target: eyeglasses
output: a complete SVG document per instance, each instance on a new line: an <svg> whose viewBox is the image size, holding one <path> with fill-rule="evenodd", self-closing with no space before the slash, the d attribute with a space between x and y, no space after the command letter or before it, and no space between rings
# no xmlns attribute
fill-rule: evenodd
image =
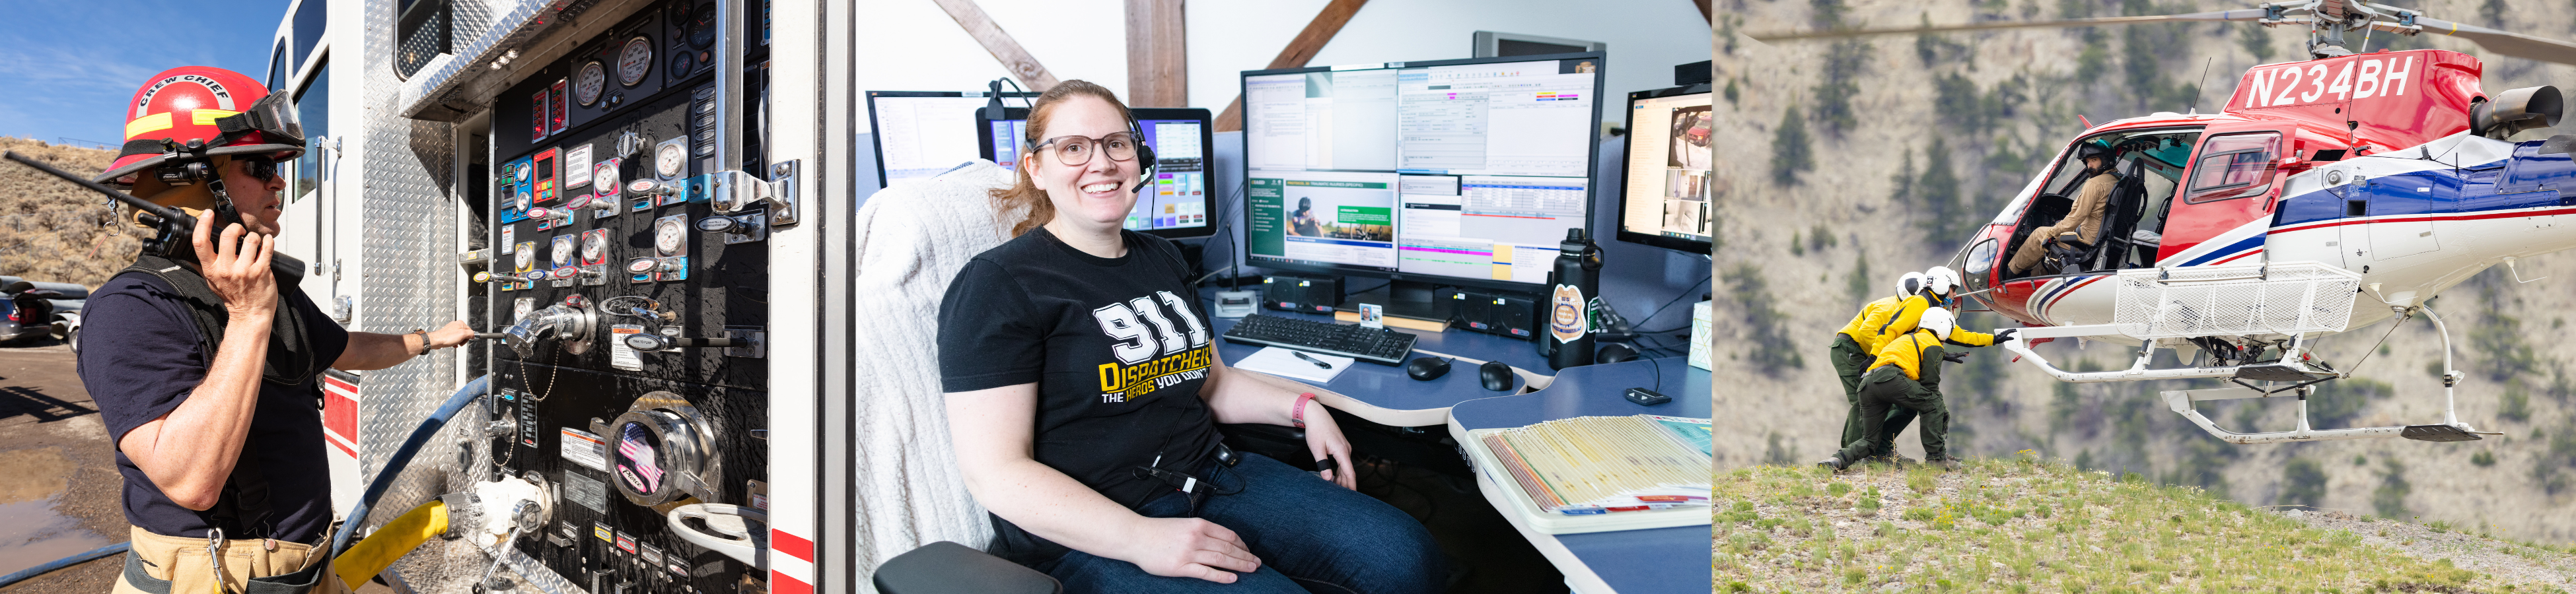
<svg viewBox="0 0 2576 594"><path fill-rule="evenodd" d="M239 155L234 157L235 161L242 163L246 173L252 177L262 182L274 181L279 175L277 160L265 156L257 155Z"/></svg>
<svg viewBox="0 0 2576 594"><path fill-rule="evenodd" d="M1128 161L1136 158L1138 145L1133 134L1127 131L1119 131L1097 138L1074 135L1056 137L1032 146L1031 153L1051 153L1059 164L1066 166L1080 166L1088 164L1093 158L1094 153L1105 152L1113 161Z"/></svg>

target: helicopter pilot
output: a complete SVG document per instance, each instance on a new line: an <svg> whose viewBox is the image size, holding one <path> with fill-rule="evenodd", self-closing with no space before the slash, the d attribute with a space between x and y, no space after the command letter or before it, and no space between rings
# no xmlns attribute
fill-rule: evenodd
<svg viewBox="0 0 2576 594"><path fill-rule="evenodd" d="M2098 142L2085 142L2077 153L2085 168L2083 175L2087 176L2066 215L2050 226L2034 229L2008 262L2007 270L2014 276L2027 275L2046 253L2050 241L2060 241L2089 246L2096 240L2103 222L2108 197L2117 184L2117 176L2110 171L2111 158L2110 149Z"/></svg>

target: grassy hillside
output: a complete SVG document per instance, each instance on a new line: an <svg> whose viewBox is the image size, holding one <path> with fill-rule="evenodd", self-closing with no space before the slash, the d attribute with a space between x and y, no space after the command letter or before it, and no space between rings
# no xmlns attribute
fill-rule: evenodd
<svg viewBox="0 0 2576 594"><path fill-rule="evenodd" d="M2246 67L2299 58L2304 31L2218 23L1873 37L1859 41L1764 44L1732 32L1800 28L2177 13L2251 6L2210 0L1928 0L1723 0L1719 58L1718 275L1720 406L1719 467L1811 463L1833 452L1845 405L1825 355L1831 336L1865 300L1887 293L1895 274L1948 262L1966 233L1989 219L2085 125L2161 111L2217 111ZM2383 439L2244 447L2219 442L2164 408L2155 391L2199 387L2180 382L2066 386L1990 349L1947 371L1954 449L1972 456L2005 456L2027 449L2083 467L2201 489L2208 495L2249 505L2300 504L2362 516L2440 521L2543 542L2576 543L2576 383L2559 370L2576 359L2576 345L2559 339L2576 304L2576 257L2561 253L2523 261L2522 284L2496 269L2432 302L2448 319L2459 365L2471 377L2457 389L2462 419L2505 436L2452 445ZM2421 319L2391 330L2387 322L2327 339L2317 353L2360 377L2325 385L2312 403L2316 427L2435 423L2441 418L2440 339ZM2576 38L2576 5L2525 0L2438 0L2414 6L2436 16L2558 38ZM2380 33L2366 49L2436 47L2483 56L2487 90L2576 82L2576 68L2487 56L2473 45L2433 36L2395 39ZM2239 431L2289 429L2292 411L2285 403L2205 402L2204 413ZM2081 370L2126 366L2134 350L2067 341L2039 347L2052 360ZM1983 329L2010 324L1990 314L1970 314L1962 326ZM1912 432L1898 439L1901 453L1920 457Z"/></svg>
<svg viewBox="0 0 2576 594"><path fill-rule="evenodd" d="M109 215L102 196L14 162L0 162L0 205L0 275L19 276L33 280L97 285L131 262L141 246L141 239L132 231L105 227ZM54 145L35 140L0 136L0 149L35 157L67 171L91 176L103 171L114 159L115 151Z"/></svg>
<svg viewBox="0 0 2576 594"><path fill-rule="evenodd" d="M1718 516L1713 527L1713 587L1718 592L2275 592L2288 593L2433 592L2568 592L2576 575L2576 548L2512 542L2462 533L2444 523L2422 526L2387 520L2338 519L2305 512L2280 513L2214 498L2198 488L2154 485L2138 474L2120 478L2028 456L1972 462L1958 472L1870 464L1833 477L1813 467L1759 467L1734 471L1717 481Z"/></svg>

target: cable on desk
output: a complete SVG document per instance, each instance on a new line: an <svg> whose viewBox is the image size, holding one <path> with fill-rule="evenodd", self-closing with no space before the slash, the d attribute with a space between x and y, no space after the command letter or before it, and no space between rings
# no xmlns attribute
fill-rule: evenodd
<svg viewBox="0 0 2576 594"><path fill-rule="evenodd" d="M1665 304L1644 317L1636 319L1634 325L1641 326L1663 312L1698 288L1702 285L1708 283L1712 279L1702 279L1701 281L1692 285L1679 294L1669 300ZM1638 330L1638 334L1652 334L1670 332L1688 328L1690 323L1686 320L1682 325L1671 328L1656 330Z"/></svg>

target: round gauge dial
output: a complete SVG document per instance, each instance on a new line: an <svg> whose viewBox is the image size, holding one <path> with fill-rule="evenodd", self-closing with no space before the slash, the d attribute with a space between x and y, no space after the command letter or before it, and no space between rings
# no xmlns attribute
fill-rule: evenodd
<svg viewBox="0 0 2576 594"><path fill-rule="evenodd" d="M595 105L604 91L607 78L605 66L602 62L594 60L583 65L574 79L574 95L579 104L586 107Z"/></svg>
<svg viewBox="0 0 2576 594"><path fill-rule="evenodd" d="M716 15L714 3L705 3L700 5L688 26L689 31L688 38L691 45L698 48L707 48L715 41L716 31L714 20Z"/></svg>
<svg viewBox="0 0 2576 594"><path fill-rule="evenodd" d="M671 143L658 146L656 150L655 161L657 173L664 177L678 177L682 175L686 163L687 153L685 143Z"/></svg>
<svg viewBox="0 0 2576 594"><path fill-rule="evenodd" d="M594 262L604 258L607 243L605 234L590 234L583 240L582 251L582 257L585 262Z"/></svg>
<svg viewBox="0 0 2576 594"><path fill-rule="evenodd" d="M672 55L669 71L673 77L684 77L695 71L696 65L695 53L680 50Z"/></svg>
<svg viewBox="0 0 2576 594"><path fill-rule="evenodd" d="M665 254L677 253L686 237L686 226L678 220L664 220L657 223L656 228L656 246L659 251Z"/></svg>
<svg viewBox="0 0 2576 594"><path fill-rule="evenodd" d="M652 66L653 54L652 44L648 38L639 35L626 42L618 54L617 65L618 79L621 85L632 88L639 85L649 73Z"/></svg>
<svg viewBox="0 0 2576 594"><path fill-rule="evenodd" d="M571 265L575 249L573 242L566 241L553 243L553 264L559 267Z"/></svg>
<svg viewBox="0 0 2576 594"><path fill-rule="evenodd" d="M614 198L620 186L618 178L619 170L618 163L613 161L597 165L593 170L594 188L599 188L597 198L603 201Z"/></svg>
<svg viewBox="0 0 2576 594"><path fill-rule="evenodd" d="M531 268L534 260L533 250L522 249L515 252L515 264L517 269L526 270Z"/></svg>

